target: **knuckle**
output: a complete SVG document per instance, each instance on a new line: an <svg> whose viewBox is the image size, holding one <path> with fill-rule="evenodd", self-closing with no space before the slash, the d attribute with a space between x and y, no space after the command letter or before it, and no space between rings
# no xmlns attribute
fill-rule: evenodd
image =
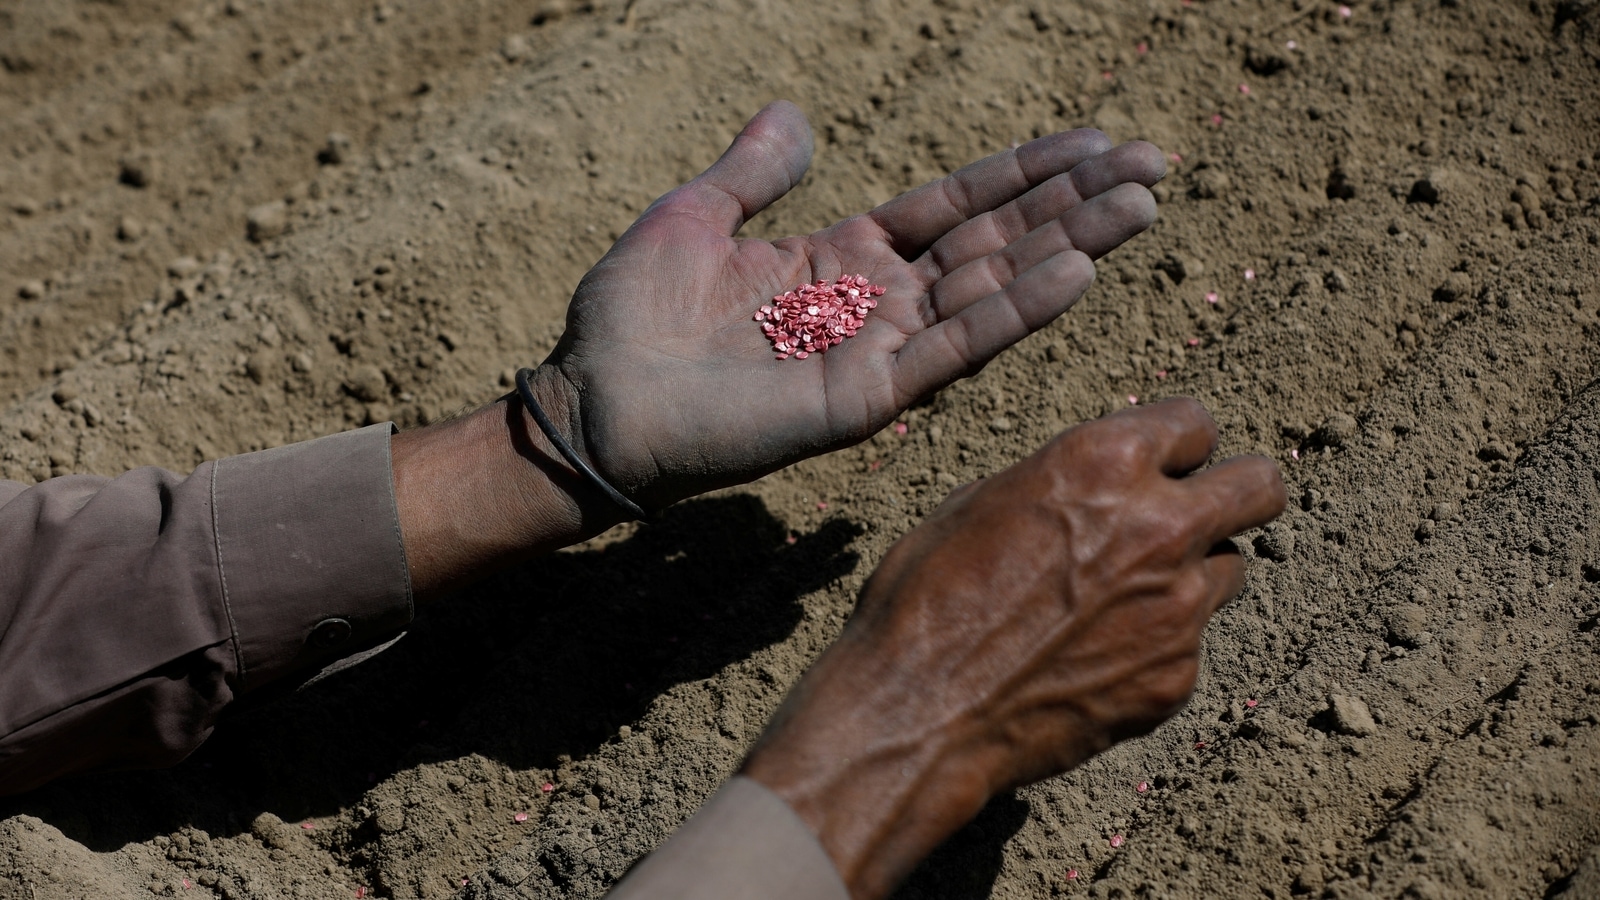
<svg viewBox="0 0 1600 900"><path fill-rule="evenodd" d="M1155 705L1167 708L1177 707L1185 704L1192 694L1198 675L1198 661L1194 655L1187 655L1164 666L1149 685L1151 699Z"/></svg>
<svg viewBox="0 0 1600 900"><path fill-rule="evenodd" d="M1152 465L1157 449L1155 440L1146 430L1135 427L1124 421L1104 420L1094 425L1102 426L1085 435L1085 454L1091 463L1122 473L1128 473L1148 468Z"/></svg>

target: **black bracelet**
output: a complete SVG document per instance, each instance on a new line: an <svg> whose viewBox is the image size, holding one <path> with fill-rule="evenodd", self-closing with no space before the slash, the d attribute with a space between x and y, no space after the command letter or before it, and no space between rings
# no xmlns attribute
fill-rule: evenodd
<svg viewBox="0 0 1600 900"><path fill-rule="evenodd" d="M573 467L633 518L642 521L647 521L649 517L644 510L617 490L582 459L568 442L561 436L537 401L532 391L530 380L533 370L529 368L522 368L516 374L515 379L518 395L545 435L567 461Z"/></svg>

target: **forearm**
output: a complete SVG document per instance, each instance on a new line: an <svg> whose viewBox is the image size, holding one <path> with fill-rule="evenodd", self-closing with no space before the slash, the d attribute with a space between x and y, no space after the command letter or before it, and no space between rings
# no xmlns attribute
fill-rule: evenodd
<svg viewBox="0 0 1600 900"><path fill-rule="evenodd" d="M171 764L202 742L218 716L236 697L279 683L293 683L391 636L411 619L412 602L391 489L389 429L376 427L207 463L188 476L145 467L112 479L74 475L31 486L0 484L0 794L22 790L63 774L91 769Z"/></svg>
<svg viewBox="0 0 1600 900"><path fill-rule="evenodd" d="M570 469L514 393L458 419L397 434L392 443L394 479L401 530L415 593L421 601L490 571L588 539L625 519L624 513ZM535 394L554 423L566 423L570 399L543 370L533 380Z"/></svg>
<svg viewBox="0 0 1600 900"><path fill-rule="evenodd" d="M795 705L810 707L791 720L782 711L741 771L781 797L817 837L855 900L886 897L924 857L981 809L992 787L983 774L961 763L958 751L936 730L909 721L900 729L862 721L844 698L852 686L832 681L824 671L820 680L799 688L806 696ZM840 694L835 700L823 699L818 693Z"/></svg>

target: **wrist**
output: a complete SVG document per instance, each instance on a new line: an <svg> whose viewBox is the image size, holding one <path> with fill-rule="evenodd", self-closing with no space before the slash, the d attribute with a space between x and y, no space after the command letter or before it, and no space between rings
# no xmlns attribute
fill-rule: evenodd
<svg viewBox="0 0 1600 900"><path fill-rule="evenodd" d="M576 391L572 389L571 383L552 367L544 366L542 378L539 370L524 368L515 373L516 393L511 399L513 403L520 401L524 411L547 442L572 469L574 473L630 519L643 521L650 517L635 501L624 494L609 480L597 471L596 467L578 448L584 430L577 414ZM565 425L560 425L545 411L552 395L565 401L568 413L561 418ZM539 398L541 391L534 387L536 378L544 388L545 400Z"/></svg>
<svg viewBox="0 0 1600 900"><path fill-rule="evenodd" d="M886 657L847 634L806 676L745 762L742 772L782 797L815 834L856 900L887 897L923 858L980 811L994 792L1006 786L999 753L979 739L979 729L958 713L913 709L899 693L878 686L897 683L896 673L867 661Z"/></svg>
<svg viewBox="0 0 1600 900"><path fill-rule="evenodd" d="M415 593L424 598L506 565L585 540L625 520L627 516L567 463L513 394L459 418L397 435L391 445L397 506ZM529 386L558 428L572 422L570 394L563 390L559 373L544 373Z"/></svg>

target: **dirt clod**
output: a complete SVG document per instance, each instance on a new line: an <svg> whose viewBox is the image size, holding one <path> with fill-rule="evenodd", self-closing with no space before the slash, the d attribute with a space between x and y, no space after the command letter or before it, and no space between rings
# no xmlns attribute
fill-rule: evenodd
<svg viewBox="0 0 1600 900"><path fill-rule="evenodd" d="M1365 737L1377 733L1378 728L1370 710L1365 702L1358 698L1340 694L1332 694L1328 700L1328 707L1334 727L1342 734Z"/></svg>

